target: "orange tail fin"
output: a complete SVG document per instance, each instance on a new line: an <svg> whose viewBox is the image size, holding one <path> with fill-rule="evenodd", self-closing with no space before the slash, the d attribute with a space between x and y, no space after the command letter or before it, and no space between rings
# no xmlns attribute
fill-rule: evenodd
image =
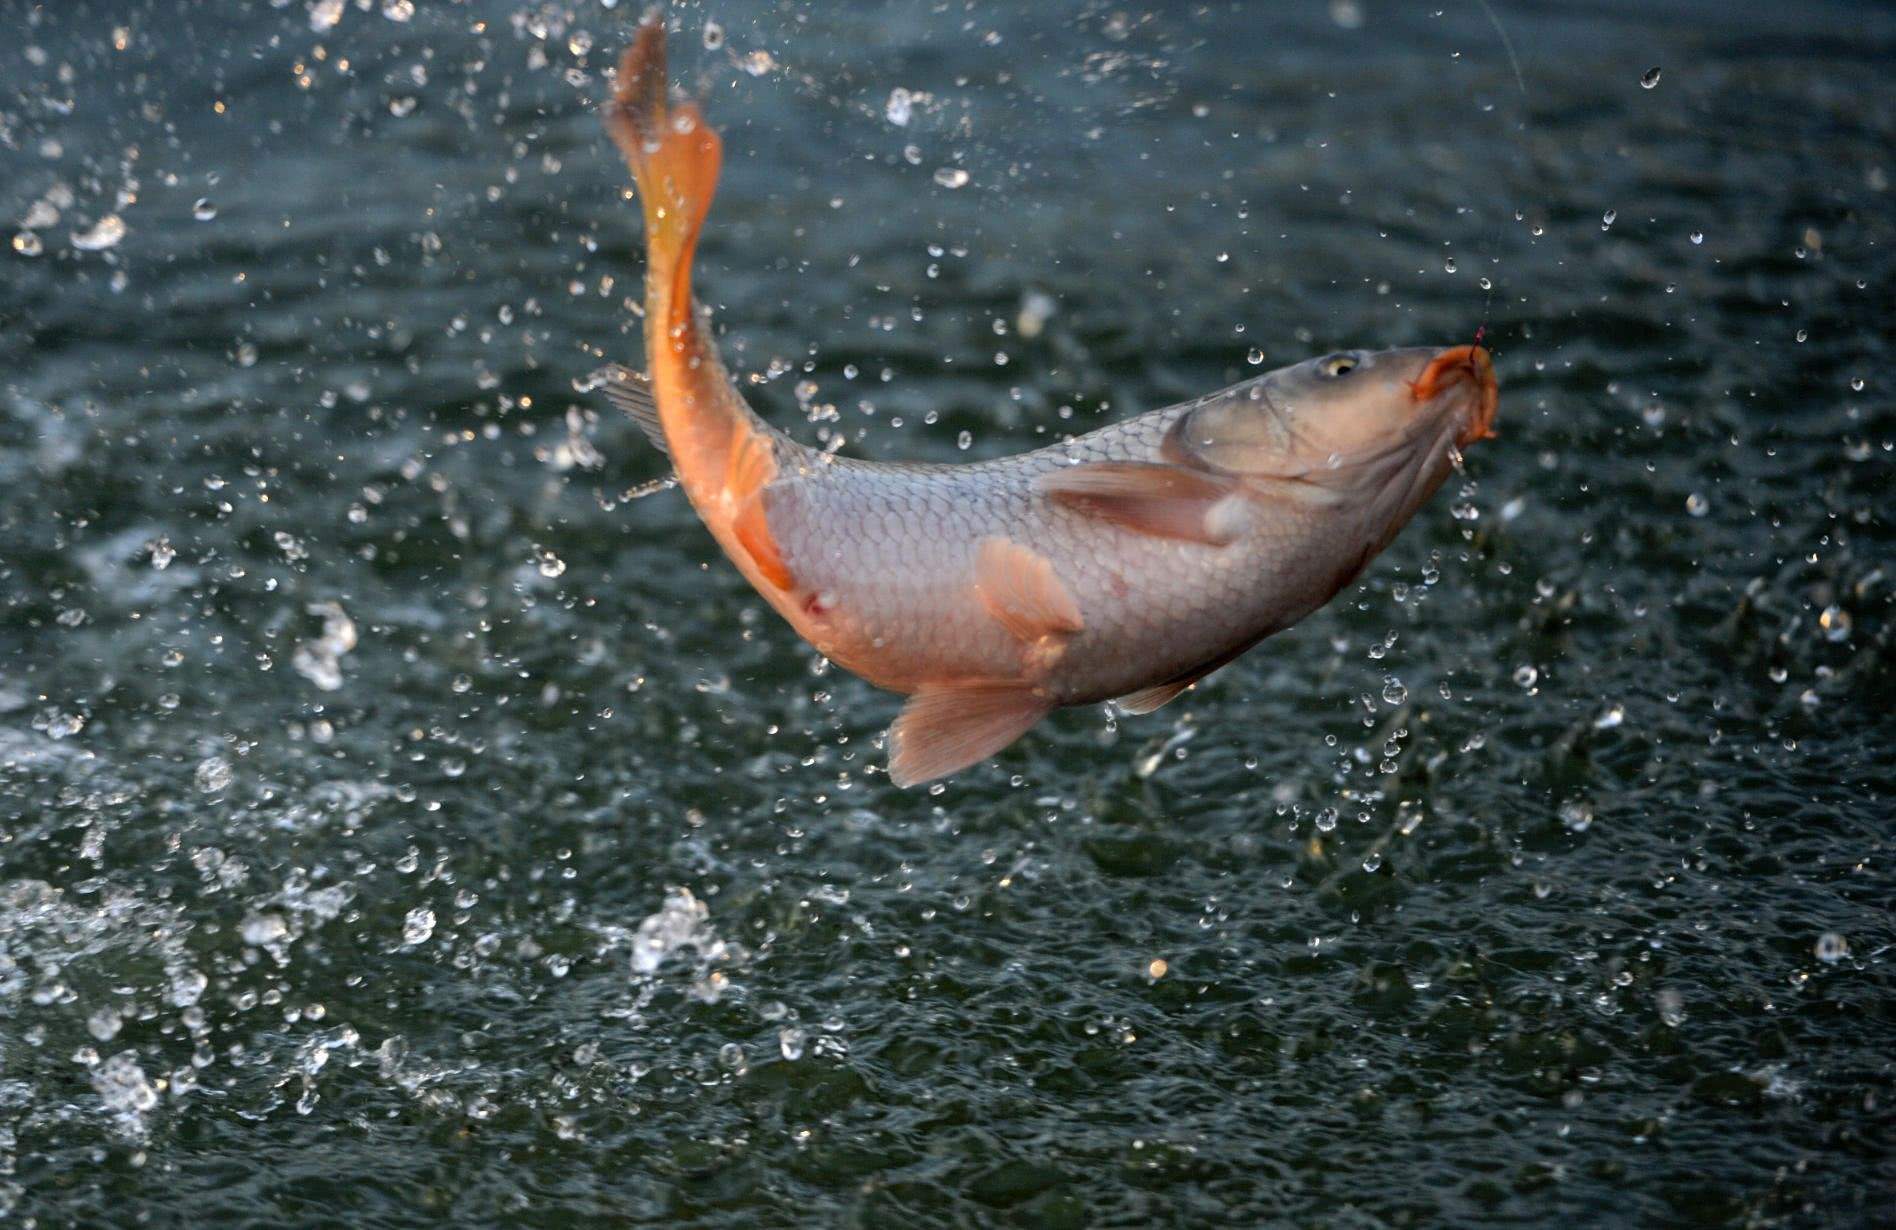
<svg viewBox="0 0 1896 1230"><path fill-rule="evenodd" d="M634 175L646 222L649 267L648 306L661 312L660 326L669 333L691 323L691 267L696 243L715 192L721 164L721 142L695 102L670 100L666 73L665 36L662 20L655 11L647 14L619 66L614 98L607 108L604 122Z"/></svg>

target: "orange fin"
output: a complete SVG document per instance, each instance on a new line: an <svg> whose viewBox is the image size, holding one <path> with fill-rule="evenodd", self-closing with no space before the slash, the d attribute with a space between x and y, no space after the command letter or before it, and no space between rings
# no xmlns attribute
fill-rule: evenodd
<svg viewBox="0 0 1896 1230"><path fill-rule="evenodd" d="M976 550L975 585L986 611L1021 641L1031 644L1063 639L1082 630L1084 625L1078 605L1045 556L1008 539L995 537L984 540Z"/></svg>
<svg viewBox="0 0 1896 1230"><path fill-rule="evenodd" d="M764 432L740 425L728 457L723 489L735 503L747 502L776 476L777 464L771 440Z"/></svg>
<svg viewBox="0 0 1896 1230"><path fill-rule="evenodd" d="M762 575L780 590L790 590L796 585L794 575L785 563L769 527L761 490L747 500L733 521L733 533Z"/></svg>
<svg viewBox="0 0 1896 1230"><path fill-rule="evenodd" d="M1232 662L1255 646L1258 642L1279 629L1270 627L1259 634L1257 638L1203 664L1168 682L1135 691L1115 700L1114 704L1123 712L1134 715L1150 713L1168 703L1182 693Z"/></svg>
<svg viewBox="0 0 1896 1230"><path fill-rule="evenodd" d="M911 698L889 731L889 775L897 786L906 788L954 773L989 758L1017 740L1049 713L1052 704L1027 684L1016 682L974 682L923 686Z"/></svg>
<svg viewBox="0 0 1896 1230"><path fill-rule="evenodd" d="M1116 699L1114 703L1119 710L1127 714L1140 715L1151 713L1172 701L1198 681L1199 676L1188 679L1162 684L1138 690Z"/></svg>
<svg viewBox="0 0 1896 1230"><path fill-rule="evenodd" d="M1226 545L1240 534L1247 520L1247 505L1237 480L1175 465L1137 462L1100 462L1067 467L1041 475L1035 482L1036 490L1056 503L1077 512L1101 518L1132 532L1216 546Z"/></svg>
<svg viewBox="0 0 1896 1230"><path fill-rule="evenodd" d="M716 188L721 162L721 142L694 101L670 102L666 75L665 34L661 18L654 13L646 17L618 69L614 97L605 110L605 124L635 177L646 220L648 252L653 275L670 276L666 318L656 324L669 331L691 323L690 269L696 242Z"/></svg>
<svg viewBox="0 0 1896 1230"><path fill-rule="evenodd" d="M778 471L770 438L761 431L744 431L730 452L725 481L725 492L735 510L732 521L732 532L764 577L778 588L786 590L794 587L794 577L784 562L769 525L763 492Z"/></svg>

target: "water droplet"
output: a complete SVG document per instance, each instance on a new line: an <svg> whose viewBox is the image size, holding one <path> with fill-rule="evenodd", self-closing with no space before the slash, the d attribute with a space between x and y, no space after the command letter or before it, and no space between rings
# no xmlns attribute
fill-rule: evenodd
<svg viewBox="0 0 1896 1230"><path fill-rule="evenodd" d="M55 713L46 721L45 732L49 738L56 740L65 739L82 731L87 719L83 714L73 713Z"/></svg>
<svg viewBox="0 0 1896 1230"><path fill-rule="evenodd" d="M542 550L537 554L538 568L541 575L548 578L555 578L561 576L567 568L564 561L553 552L549 550Z"/></svg>
<svg viewBox="0 0 1896 1230"><path fill-rule="evenodd" d="M1264 361L1265 355L1261 348L1253 347L1248 350L1246 357L1247 362L1251 365L1261 365Z"/></svg>
<svg viewBox="0 0 1896 1230"><path fill-rule="evenodd" d="M1808 341L1808 330L1800 328L1795 332L1795 341L1800 344Z"/></svg>
<svg viewBox="0 0 1896 1230"><path fill-rule="evenodd" d="M1614 209L1609 209L1602 215L1602 230L1611 227L1617 219L1617 211Z"/></svg>
<svg viewBox="0 0 1896 1230"><path fill-rule="evenodd" d="M966 429L958 433L956 444L957 448L964 451L972 447L973 437L971 432Z"/></svg>
<svg viewBox="0 0 1896 1230"><path fill-rule="evenodd" d="M1595 730L1606 730L1616 728L1623 724L1625 716L1624 707L1618 704L1612 704L1595 719L1593 726Z"/></svg>
<svg viewBox="0 0 1896 1230"><path fill-rule="evenodd" d="M231 764L220 756L210 756L199 762L194 775L195 784L200 791L207 793L218 793L228 788L233 778L233 770Z"/></svg>
<svg viewBox="0 0 1896 1230"><path fill-rule="evenodd" d="M1648 90L1655 88L1660 82L1662 71L1661 67L1655 66L1647 70L1640 78L1641 87Z"/></svg>
<svg viewBox="0 0 1896 1230"><path fill-rule="evenodd" d="M1326 807L1317 814L1314 821L1315 827L1322 832L1331 832L1336 828L1339 817L1338 811L1332 807Z"/></svg>
<svg viewBox="0 0 1896 1230"><path fill-rule="evenodd" d="M1444 261L1444 271L1451 274L1457 272L1457 265L1454 256L1447 256Z"/></svg>
<svg viewBox="0 0 1896 1230"><path fill-rule="evenodd" d="M338 603L327 602L311 604L308 611L323 618L323 631L319 637L297 646L292 656L292 668L320 689L326 691L337 691L344 685L340 662L342 656L352 651L357 643L357 630L353 621Z"/></svg>
<svg viewBox="0 0 1896 1230"><path fill-rule="evenodd" d="M1568 801L1559 807L1559 816L1563 824L1568 830L1576 833L1583 832L1589 828L1594 819L1594 814L1590 806L1580 801Z"/></svg>
<svg viewBox="0 0 1896 1230"><path fill-rule="evenodd" d="M1533 665L1522 665L1515 670L1512 677L1515 684L1523 688L1533 688L1538 681L1538 671Z"/></svg>
<svg viewBox="0 0 1896 1230"><path fill-rule="evenodd" d="M288 927L280 915L271 913L249 915L240 923L239 934L245 943L254 947L263 947L280 941L288 935Z"/></svg>
<svg viewBox="0 0 1896 1230"><path fill-rule="evenodd" d="M1833 642L1842 642L1850 637L1852 629L1852 618L1847 611L1834 604L1826 607L1820 615L1818 622L1826 640Z"/></svg>
<svg viewBox="0 0 1896 1230"><path fill-rule="evenodd" d="M951 189L958 189L966 185L970 178L969 172L962 168L954 167L940 167L934 173L933 178L935 183L943 187Z"/></svg>
<svg viewBox="0 0 1896 1230"><path fill-rule="evenodd" d="M1706 517L1709 511L1709 502L1705 496L1700 493L1695 492L1688 495L1685 504L1688 514L1696 518Z"/></svg>
<svg viewBox="0 0 1896 1230"><path fill-rule="evenodd" d="M1689 235L1690 242L1694 245L1702 245L1705 237L1702 231L1693 230Z"/></svg>
<svg viewBox="0 0 1896 1230"><path fill-rule="evenodd" d="M43 243L39 236L29 231L22 231L15 235L12 241L12 246L15 252L23 256L32 257L40 255L44 249Z"/></svg>
<svg viewBox="0 0 1896 1230"><path fill-rule="evenodd" d="M91 1082L107 1109L130 1120L127 1127L143 1132L142 1116L157 1105L159 1093L146 1077L134 1051L127 1050L97 1065L90 1073Z"/></svg>
<svg viewBox="0 0 1896 1230"><path fill-rule="evenodd" d="M87 1020L87 1031L98 1041L109 1041L120 1032L122 1022L119 1013L108 1005L92 1013Z"/></svg>
<svg viewBox="0 0 1896 1230"><path fill-rule="evenodd" d="M806 1030L797 1026L787 1026L780 1029L778 1037L780 1054L787 1061L796 1061L804 1056L807 1038Z"/></svg>
<svg viewBox="0 0 1896 1230"><path fill-rule="evenodd" d="M1655 994L1655 1005L1662 1022L1670 1028L1678 1028L1686 1018L1681 993L1675 989L1663 988Z"/></svg>
<svg viewBox="0 0 1896 1230"><path fill-rule="evenodd" d="M345 10L346 0L313 0L310 6L308 19L312 31L322 33L332 29L340 22Z"/></svg>
<svg viewBox="0 0 1896 1230"><path fill-rule="evenodd" d="M702 32L702 44L708 50L717 51L725 45L725 32L722 26L715 20L707 20L704 24Z"/></svg>
<svg viewBox="0 0 1896 1230"><path fill-rule="evenodd" d="M426 942L432 937L436 924L436 916L432 910L426 907L417 907L408 911L404 919L402 934L402 943L404 947L415 946Z"/></svg>
<svg viewBox="0 0 1896 1230"><path fill-rule="evenodd" d="M406 23L413 18L415 11L415 5L413 0L383 0L381 7L381 13L388 20L400 23Z"/></svg>
<svg viewBox="0 0 1896 1230"><path fill-rule="evenodd" d="M191 969L181 969L172 974L167 994L169 1001L176 1007L189 1007L198 1003L208 986L208 978L201 972Z"/></svg>
<svg viewBox="0 0 1896 1230"><path fill-rule="evenodd" d="M1492 290L1493 286L1491 279L1484 275L1478 279L1478 286L1485 291Z"/></svg>
<svg viewBox="0 0 1896 1230"><path fill-rule="evenodd" d="M1057 302L1042 291L1029 291L1023 297L1015 323L1015 327L1020 336L1027 339L1036 338L1042 333L1047 322L1057 312Z"/></svg>
<svg viewBox="0 0 1896 1230"><path fill-rule="evenodd" d="M122 241L129 229L121 217L115 213L107 215L86 231L71 233L71 243L75 249L88 252L108 250Z"/></svg>
<svg viewBox="0 0 1896 1230"><path fill-rule="evenodd" d="M1864 378L1860 377L1854 377L1849 381L1851 390L1855 392L1863 392L1866 386L1866 382Z"/></svg>
<svg viewBox="0 0 1896 1230"><path fill-rule="evenodd" d="M208 198L198 198L193 205L193 216L196 221L207 222L216 218L218 210L215 204Z"/></svg>
<svg viewBox="0 0 1896 1230"><path fill-rule="evenodd" d="M1845 937L1835 932L1826 932L1819 936L1814 949L1815 957L1826 964L1837 964L1849 954L1849 946Z"/></svg>
<svg viewBox="0 0 1896 1230"><path fill-rule="evenodd" d="M910 91L902 87L895 87L890 93L885 108L885 117L890 124L900 127L906 127L912 118L913 108L913 96Z"/></svg>
<svg viewBox="0 0 1896 1230"><path fill-rule="evenodd" d="M1380 869L1383 862L1383 854L1377 850L1372 850L1362 859L1362 867L1365 872L1373 873Z"/></svg>
<svg viewBox="0 0 1896 1230"><path fill-rule="evenodd" d="M1385 703L1392 705L1401 705L1406 701L1408 693L1405 685L1396 676L1386 676L1382 693L1382 697Z"/></svg>

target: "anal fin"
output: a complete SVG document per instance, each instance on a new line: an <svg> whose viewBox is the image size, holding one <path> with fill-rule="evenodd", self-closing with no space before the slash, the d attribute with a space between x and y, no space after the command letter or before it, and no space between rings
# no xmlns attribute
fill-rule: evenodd
<svg viewBox="0 0 1896 1230"><path fill-rule="evenodd" d="M1048 714L1052 703L1027 683L1006 681L926 685L913 695L889 731L889 777L899 788L913 786L966 769L1005 749Z"/></svg>
<svg viewBox="0 0 1896 1230"><path fill-rule="evenodd" d="M1097 462L1068 467L1042 474L1034 484L1041 495L1068 509L1103 519L1128 530L1157 537L1223 547L1235 539L1248 521L1248 505L1237 479L1176 465L1142 462Z"/></svg>

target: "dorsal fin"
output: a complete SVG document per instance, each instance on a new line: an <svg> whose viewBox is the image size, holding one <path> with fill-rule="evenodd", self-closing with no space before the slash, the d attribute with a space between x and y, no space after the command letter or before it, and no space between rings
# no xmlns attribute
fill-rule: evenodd
<svg viewBox="0 0 1896 1230"><path fill-rule="evenodd" d="M1035 488L1045 497L1070 510L1097 517L1136 533L1223 547L1238 536L1248 519L1248 509L1240 484L1235 479L1177 465L1141 462L1096 462L1049 471L1035 480Z"/></svg>
<svg viewBox="0 0 1896 1230"><path fill-rule="evenodd" d="M961 683L925 685L913 695L889 731L889 776L897 786L906 788L960 771L1001 751L1022 736L1048 713L1052 703L1023 682L972 681Z"/></svg>
<svg viewBox="0 0 1896 1230"><path fill-rule="evenodd" d="M603 391L608 400L631 418L649 440L660 452L669 454L669 445L664 435L650 378L623 365L613 364L603 370Z"/></svg>

